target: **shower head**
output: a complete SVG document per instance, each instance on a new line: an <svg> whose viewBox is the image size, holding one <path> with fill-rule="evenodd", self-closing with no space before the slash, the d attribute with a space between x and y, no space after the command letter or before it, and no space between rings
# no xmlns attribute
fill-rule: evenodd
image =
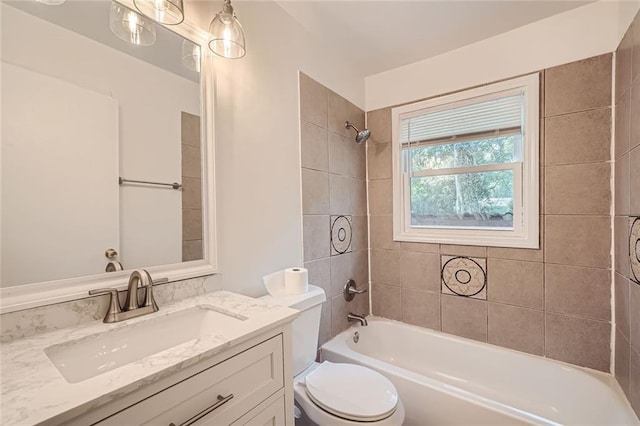
<svg viewBox="0 0 640 426"><path fill-rule="evenodd" d="M367 141L371 134L370 130L366 129L366 128L361 131L356 128L351 122L347 121L345 121L345 128L351 128L355 130L357 132L355 141L359 144L363 144Z"/></svg>

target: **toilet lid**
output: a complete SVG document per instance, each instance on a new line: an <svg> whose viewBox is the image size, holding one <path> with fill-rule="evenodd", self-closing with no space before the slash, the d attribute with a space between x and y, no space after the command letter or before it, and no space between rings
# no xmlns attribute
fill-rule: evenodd
<svg viewBox="0 0 640 426"><path fill-rule="evenodd" d="M392 383L384 376L368 368L353 364L332 363L325 361L305 378L307 395L319 406L330 413L349 420L360 421L375 421L387 418L395 411L398 401L397 391Z"/></svg>

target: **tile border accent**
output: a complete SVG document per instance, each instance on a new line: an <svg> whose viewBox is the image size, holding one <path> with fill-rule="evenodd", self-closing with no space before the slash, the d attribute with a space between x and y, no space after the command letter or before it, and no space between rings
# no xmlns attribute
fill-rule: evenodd
<svg viewBox="0 0 640 426"><path fill-rule="evenodd" d="M631 216L629 219L629 250L630 270L629 279L636 284L640 285L640 217Z"/></svg>
<svg viewBox="0 0 640 426"><path fill-rule="evenodd" d="M330 221L331 223L330 228L330 238L331 256L347 253L352 251L352 238L353 240L352 220L351 216L340 215L338 216L331 216Z"/></svg>
<svg viewBox="0 0 640 426"><path fill-rule="evenodd" d="M474 258L463 256L441 256L441 280L442 286L440 291L444 294L448 294L477 299L487 300L487 287L486 258Z"/></svg>

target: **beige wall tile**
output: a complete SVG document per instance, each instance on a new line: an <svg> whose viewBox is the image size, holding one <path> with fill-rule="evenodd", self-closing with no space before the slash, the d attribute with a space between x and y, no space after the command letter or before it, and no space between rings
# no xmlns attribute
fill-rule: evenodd
<svg viewBox="0 0 640 426"><path fill-rule="evenodd" d="M638 76L640 76L640 19L637 13L632 24L633 43L632 60L632 80L636 83Z"/></svg>
<svg viewBox="0 0 640 426"><path fill-rule="evenodd" d="M183 241L183 245L182 258L183 261L187 261L198 260L203 259L203 255L202 240L193 240L189 241Z"/></svg>
<svg viewBox="0 0 640 426"><path fill-rule="evenodd" d="M630 107L630 97L628 92L625 92L625 95L616 103L615 126L615 139L614 154L616 159L628 152L630 148L631 114Z"/></svg>
<svg viewBox="0 0 640 426"><path fill-rule="evenodd" d="M328 108L328 121L327 128L331 131L340 134L345 137L351 138L356 133L351 129L347 129L344 124L346 120L353 121L349 117L349 102L344 98L331 90L327 90ZM355 127L362 128L358 126L359 122L354 122Z"/></svg>
<svg viewBox="0 0 640 426"><path fill-rule="evenodd" d="M315 124L323 128L327 128L328 107L327 98L327 89L322 85L306 75L300 72L300 115L302 120Z"/></svg>
<svg viewBox="0 0 640 426"><path fill-rule="evenodd" d="M489 303L488 308L488 342L500 346L537 355L544 355L544 311L493 303Z"/></svg>
<svg viewBox="0 0 640 426"><path fill-rule="evenodd" d="M367 216L352 216L352 250L355 251L364 250L368 249L368 239L367 220Z"/></svg>
<svg viewBox="0 0 640 426"><path fill-rule="evenodd" d="M331 271L331 291L330 296L333 297L341 295L345 284L348 280L353 278L353 270L352 257L351 252L339 255L330 257Z"/></svg>
<svg viewBox="0 0 640 426"><path fill-rule="evenodd" d="M356 283L357 288L368 288L369 281L368 260L368 250L363 250L361 251L357 251L352 253L352 264L353 270L352 277ZM364 296L362 297L368 300L368 296Z"/></svg>
<svg viewBox="0 0 640 426"><path fill-rule="evenodd" d="M367 215L367 195L366 180L353 178L351 180L351 205L352 209L351 212L354 216Z"/></svg>
<svg viewBox="0 0 640 426"><path fill-rule="evenodd" d="M329 209L331 215L352 215L351 196L351 178L339 175L329 174Z"/></svg>
<svg viewBox="0 0 640 426"><path fill-rule="evenodd" d="M352 157L351 140L333 132L328 132L329 158L329 171L332 173L347 176L351 176L351 169L354 163Z"/></svg>
<svg viewBox="0 0 640 426"><path fill-rule="evenodd" d="M498 259L489 258L487 266L488 287L488 300L492 302L497 302L533 308L542 309L544 305L543 295L544 279L544 264L537 262L532 262Z"/></svg>
<svg viewBox="0 0 640 426"><path fill-rule="evenodd" d="M201 160L200 147L193 146L185 144L182 144L181 147L182 154L181 161L182 165L181 170L181 175L184 177L189 177L199 179L201 179Z"/></svg>
<svg viewBox="0 0 640 426"><path fill-rule="evenodd" d="M615 88L616 94L615 99L617 100L630 88L632 71L631 69L632 61L633 37L632 28L629 28L620 43L616 51L615 60L616 65L615 82Z"/></svg>
<svg viewBox="0 0 640 426"><path fill-rule="evenodd" d="M545 320L545 348L547 357L602 371L609 371L610 357L610 340L611 328L609 322L565 316L556 314L547 313Z"/></svg>
<svg viewBox="0 0 640 426"><path fill-rule="evenodd" d="M629 210L631 215L636 216L640 216L640 146L636 146L630 153L630 181L629 185L630 197L630 205Z"/></svg>
<svg viewBox="0 0 640 426"><path fill-rule="evenodd" d="M636 79L636 80L632 87L630 101L630 109L629 116L634 118L630 120L630 148L640 146L640 121L636 118L640 116L640 79ZM638 53L640 56L640 48ZM640 27L640 24L637 25Z"/></svg>
<svg viewBox="0 0 640 426"><path fill-rule="evenodd" d="M347 329L350 325L347 316L349 312L350 307L343 297L342 295L331 298L331 321L332 337Z"/></svg>
<svg viewBox="0 0 640 426"><path fill-rule="evenodd" d="M328 301L323 302L321 310L321 317L319 333L318 340L318 346L320 346L332 338L331 315L331 300L326 300Z"/></svg>
<svg viewBox="0 0 640 426"><path fill-rule="evenodd" d="M635 410L636 414L640 413L640 355L637 350L631 347L630 354L630 372L629 395L629 399L634 410Z"/></svg>
<svg viewBox="0 0 640 426"><path fill-rule="evenodd" d="M487 248L483 246L472 246L456 245L440 244L440 253L443 254L458 256L477 257L487 257Z"/></svg>
<svg viewBox="0 0 640 426"><path fill-rule="evenodd" d="M615 250L614 267L617 272L628 278L630 275L629 248L629 220L627 216L616 216L614 219L614 240Z"/></svg>
<svg viewBox="0 0 640 426"><path fill-rule="evenodd" d="M488 333L487 326L487 302L474 299L457 296L441 295L442 331L448 333L463 337L486 342Z"/></svg>
<svg viewBox="0 0 640 426"><path fill-rule="evenodd" d="M182 209L182 227L183 231L182 240L203 240L202 217L202 210L190 210Z"/></svg>
<svg viewBox="0 0 640 426"><path fill-rule="evenodd" d="M611 102L612 54L606 54L551 68L545 71L545 112L547 117L562 114L610 106Z"/></svg>
<svg viewBox="0 0 640 426"><path fill-rule="evenodd" d="M183 177L182 182L183 187L182 190L182 208L196 210L201 209L201 179L198 179Z"/></svg>
<svg viewBox="0 0 640 426"><path fill-rule="evenodd" d="M301 121L301 157L302 167L327 172L328 170L328 134L327 130L305 121Z"/></svg>
<svg viewBox="0 0 640 426"><path fill-rule="evenodd" d="M393 241L393 231L392 215L373 215L369 217L370 221L370 243L372 248L377 249L400 249L401 243Z"/></svg>
<svg viewBox="0 0 640 426"><path fill-rule="evenodd" d="M351 154L352 162L352 166L350 170L350 176L355 178L362 179L366 178L366 144L358 144L352 141L351 146L352 153Z"/></svg>
<svg viewBox="0 0 640 426"><path fill-rule="evenodd" d="M422 243L406 242L402 241L404 242L400 242L400 249L403 251L421 252L428 253L440 253L440 248L439 244L426 243Z"/></svg>
<svg viewBox="0 0 640 426"><path fill-rule="evenodd" d="M371 289L372 293L372 315L402 321L402 303L401 288L397 287L378 284L373 284Z"/></svg>
<svg viewBox="0 0 640 426"><path fill-rule="evenodd" d="M323 259L303 263L305 268L308 270L308 274L309 284L323 288L328 298L331 291L331 279L330 258Z"/></svg>
<svg viewBox="0 0 640 426"><path fill-rule="evenodd" d="M553 312L592 318L609 321L611 317L611 275L610 270L547 264L545 268L545 302L547 312Z"/></svg>
<svg viewBox="0 0 640 426"><path fill-rule="evenodd" d="M303 234L304 260L305 262L329 257L330 253L330 241L329 237L330 223L329 215L303 215Z"/></svg>
<svg viewBox="0 0 640 426"><path fill-rule="evenodd" d="M630 284L629 310L630 314L629 320L630 324L629 340L632 346L636 351L640 351L640 285L632 282Z"/></svg>
<svg viewBox="0 0 640 426"><path fill-rule="evenodd" d="M400 252L400 270L401 284L403 288L440 293L440 256L436 254L411 252Z"/></svg>
<svg viewBox="0 0 640 426"><path fill-rule="evenodd" d="M629 158L629 154L626 154L615 161L615 215L628 215L630 207L630 181Z"/></svg>
<svg viewBox="0 0 640 426"><path fill-rule="evenodd" d="M391 107L385 108L367 112L367 126L372 133L372 139L376 142L391 142L392 138L391 117Z"/></svg>
<svg viewBox="0 0 640 426"><path fill-rule="evenodd" d="M616 272L615 277L614 294L615 292L615 317L616 327L628 340L630 337L630 283L628 279L617 273Z"/></svg>
<svg viewBox="0 0 640 426"><path fill-rule="evenodd" d="M201 143L200 142L201 137L200 134L200 117L196 115L190 114L186 112L182 111L181 114L181 143L197 147L200 147Z"/></svg>
<svg viewBox="0 0 640 426"><path fill-rule="evenodd" d="M595 163L591 164L585 164L545 167L545 214L594 214L607 215L610 211L611 194L610 181L611 168L610 163Z"/></svg>
<svg viewBox="0 0 640 426"><path fill-rule="evenodd" d="M606 268L610 267L610 241L611 237L610 220L609 216L545 216L545 262L568 265Z"/></svg>
<svg viewBox="0 0 640 426"><path fill-rule="evenodd" d="M487 257L492 258L507 259L539 262L543 261L543 249L541 244L541 249L522 249L512 248L490 247L487 248Z"/></svg>
<svg viewBox="0 0 640 426"><path fill-rule="evenodd" d="M302 168L302 192L303 214L329 214L329 173Z"/></svg>
<svg viewBox="0 0 640 426"><path fill-rule="evenodd" d="M383 179L392 179L392 147L391 143L369 143L367 152L368 160L368 177L370 180Z"/></svg>
<svg viewBox="0 0 640 426"><path fill-rule="evenodd" d="M371 282L378 284L383 284L395 286L400 286L399 251L381 250L371 250Z"/></svg>
<svg viewBox="0 0 640 426"><path fill-rule="evenodd" d="M392 214L392 179L386 179L384 180L377 180L369 181L369 210L371 215L377 215Z"/></svg>
<svg viewBox="0 0 640 426"><path fill-rule="evenodd" d="M615 351L615 377L625 394L629 395L630 365L630 353L631 349L628 340L621 334L619 330L616 330Z"/></svg>
<svg viewBox="0 0 640 426"><path fill-rule="evenodd" d="M610 161L611 125L611 108L602 108L595 110L587 111L551 117L546 119L544 142L545 148L545 165L577 164L582 163Z"/></svg>
<svg viewBox="0 0 640 426"><path fill-rule="evenodd" d="M404 288L402 290L402 321L411 324L436 330L440 330L440 294L417 291Z"/></svg>

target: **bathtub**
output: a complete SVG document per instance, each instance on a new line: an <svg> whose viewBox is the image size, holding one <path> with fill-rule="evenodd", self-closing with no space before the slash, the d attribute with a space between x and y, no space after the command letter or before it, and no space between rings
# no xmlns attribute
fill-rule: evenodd
<svg viewBox="0 0 640 426"><path fill-rule="evenodd" d="M515 425L524 424L547 425L640 425L621 389L610 375L515 351L393 321L371 317L367 327L352 327L324 344L321 349L322 360L361 364L380 372L393 382L405 407L406 415L405 426L434 424L477 425ZM358 342L354 342L354 334L358 332Z"/></svg>

